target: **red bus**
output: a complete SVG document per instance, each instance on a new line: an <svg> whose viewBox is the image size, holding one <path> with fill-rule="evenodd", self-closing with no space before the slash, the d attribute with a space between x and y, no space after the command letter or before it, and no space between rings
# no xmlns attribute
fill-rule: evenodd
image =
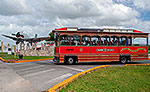
<svg viewBox="0 0 150 92"><path fill-rule="evenodd" d="M68 27L64 27L66 28L61 28L53 30L52 32L54 33L55 41L55 48L54 57L53 61L56 63L62 63L71 64L79 62L103 62L120 61L121 63L125 63L130 61L143 60L147 60L148 58L148 33L144 33L141 31L136 30L132 29L96 29L84 28Z"/></svg>

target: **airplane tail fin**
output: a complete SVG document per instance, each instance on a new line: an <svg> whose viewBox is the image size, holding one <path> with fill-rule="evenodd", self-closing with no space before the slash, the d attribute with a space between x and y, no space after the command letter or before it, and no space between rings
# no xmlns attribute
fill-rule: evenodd
<svg viewBox="0 0 150 92"><path fill-rule="evenodd" d="M37 38L37 34L35 34L35 38Z"/></svg>

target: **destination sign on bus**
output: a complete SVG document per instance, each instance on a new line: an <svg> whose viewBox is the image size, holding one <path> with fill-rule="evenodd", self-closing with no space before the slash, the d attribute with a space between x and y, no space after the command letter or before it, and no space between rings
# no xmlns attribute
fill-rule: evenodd
<svg viewBox="0 0 150 92"><path fill-rule="evenodd" d="M106 49L96 49L96 51L104 51L102 52L114 51L114 49L108 49L104 48Z"/></svg>

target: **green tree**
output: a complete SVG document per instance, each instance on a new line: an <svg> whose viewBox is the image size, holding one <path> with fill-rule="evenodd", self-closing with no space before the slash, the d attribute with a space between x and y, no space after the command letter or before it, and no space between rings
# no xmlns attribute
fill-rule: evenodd
<svg viewBox="0 0 150 92"><path fill-rule="evenodd" d="M50 39L46 39L45 41L54 41L54 35L51 31L49 35L50 37Z"/></svg>

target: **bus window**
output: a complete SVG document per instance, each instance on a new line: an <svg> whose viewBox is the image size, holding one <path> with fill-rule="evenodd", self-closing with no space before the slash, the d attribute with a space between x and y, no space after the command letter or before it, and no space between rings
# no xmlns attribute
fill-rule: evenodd
<svg viewBox="0 0 150 92"><path fill-rule="evenodd" d="M131 35L128 39L128 45L131 46L132 44L132 39Z"/></svg>
<svg viewBox="0 0 150 92"><path fill-rule="evenodd" d="M133 41L133 45L136 46L147 46L147 38L134 38Z"/></svg>
<svg viewBox="0 0 150 92"><path fill-rule="evenodd" d="M70 39L69 41L70 37L71 36L65 35L61 35L60 38L60 45L69 45Z"/></svg>
<svg viewBox="0 0 150 92"><path fill-rule="evenodd" d="M75 35L71 36L71 45L76 45L74 46L80 45L80 36L78 35Z"/></svg>
<svg viewBox="0 0 150 92"><path fill-rule="evenodd" d="M100 37L98 36L92 36L91 41L93 46L99 45L100 43Z"/></svg>
<svg viewBox="0 0 150 92"><path fill-rule="evenodd" d="M118 46L118 37L116 36L112 36L111 39L111 45L113 46L115 46L113 45Z"/></svg>
<svg viewBox="0 0 150 92"><path fill-rule="evenodd" d="M88 46L92 45L90 43L90 36L85 36L87 35L83 36L82 37L82 45Z"/></svg>
<svg viewBox="0 0 150 92"><path fill-rule="evenodd" d="M102 45L108 45L106 46L110 45L109 40L109 36L102 36L101 41L102 41Z"/></svg>
<svg viewBox="0 0 150 92"><path fill-rule="evenodd" d="M127 37L126 36L122 36L120 40L120 44L123 45L127 46L128 45L127 41Z"/></svg>

